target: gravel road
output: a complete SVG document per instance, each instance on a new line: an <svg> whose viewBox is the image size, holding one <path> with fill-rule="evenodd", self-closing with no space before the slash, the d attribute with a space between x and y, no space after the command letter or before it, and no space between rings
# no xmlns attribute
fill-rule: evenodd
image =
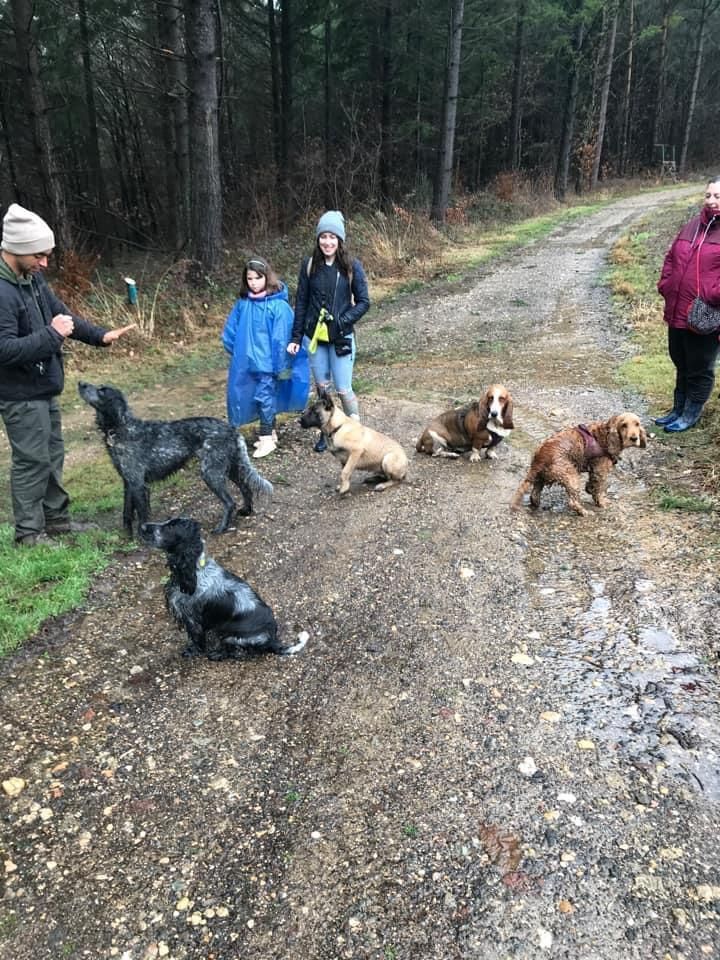
<svg viewBox="0 0 720 960"><path fill-rule="evenodd" d="M675 196L669 192L624 199L475 274L389 305L361 330L362 419L401 440L412 460L408 484L377 494L357 482L344 500L334 493L338 470L331 456L312 453L312 437L293 422L283 427L278 452L261 464L277 488L272 504L222 537L208 536L208 552L249 580L273 607L288 639L304 628L311 636L303 655L216 663L180 659L183 641L162 608L162 557L143 549L122 557L99 578L83 612L50 624L17 657L0 664L0 959L93 958L204 960L467 960L692 960L720 956L720 746L717 527L715 515L660 511L652 489L690 467L682 438L626 453L611 477L609 507L582 518L567 513L562 492L546 491L541 511L510 513L508 503L539 441L559 427L632 409L650 421L641 401L616 386L613 371L630 352L601 281L608 248L632 221ZM495 461L435 460L415 455L413 441L427 419L451 401L475 397L490 382L503 381L514 394L516 427ZM210 529L218 504L200 483L154 500L156 515L192 514Z"/></svg>

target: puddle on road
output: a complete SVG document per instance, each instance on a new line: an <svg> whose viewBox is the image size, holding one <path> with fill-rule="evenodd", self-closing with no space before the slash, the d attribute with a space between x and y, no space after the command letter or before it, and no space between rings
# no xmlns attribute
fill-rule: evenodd
<svg viewBox="0 0 720 960"><path fill-rule="evenodd" d="M720 726L717 721L718 707L713 675L697 655L686 649L668 624L657 622L658 608L655 585L649 580L637 580L632 587L637 620L632 626L617 619L603 581L591 583L592 596L588 609L569 623L571 638L547 654L563 662L559 674L563 685L569 685L565 715L586 729L594 741L602 741L625 754L639 768L651 775L671 776L713 801L720 801Z"/></svg>

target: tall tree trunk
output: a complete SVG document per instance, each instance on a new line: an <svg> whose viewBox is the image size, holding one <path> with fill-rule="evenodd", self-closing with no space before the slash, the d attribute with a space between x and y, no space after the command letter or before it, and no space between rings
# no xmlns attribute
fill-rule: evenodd
<svg viewBox="0 0 720 960"><path fill-rule="evenodd" d="M458 96L464 8L464 0L451 0L450 8L448 58L445 84L446 92L443 104L443 116L439 159L434 187L431 214L432 221L439 224L445 220L451 185Z"/></svg>
<svg viewBox="0 0 720 960"><path fill-rule="evenodd" d="M190 189L191 199L190 222L191 230L190 239L191 255L209 273L220 264L222 252L222 204L218 126L217 53L217 26L215 0L185 0L185 31L188 62L188 82L190 93L189 126L193 133L190 145Z"/></svg>
<svg viewBox="0 0 720 960"><path fill-rule="evenodd" d="M414 12L414 16L409 17L411 25L408 32L407 55L410 62L415 64L414 81L414 123L413 146L414 176L414 185L417 190L423 177L423 172L421 159L422 153L422 83L423 67L421 26L423 10L423 0L416 0Z"/></svg>
<svg viewBox="0 0 720 960"><path fill-rule="evenodd" d="M324 41L323 84L324 126L323 137L325 170L330 171L331 167L332 145L331 115L332 82L331 73L331 53L332 37L330 9L328 5L324 22ZM333 207L333 191L330 178L326 178L324 203L327 208Z"/></svg>
<svg viewBox="0 0 720 960"><path fill-rule="evenodd" d="M566 100L565 104L561 140L554 182L554 195L560 201L564 201L566 196L569 177L571 153L575 127L579 81L580 61L585 34L585 23L579 16L575 28Z"/></svg>
<svg viewBox="0 0 720 960"><path fill-rule="evenodd" d="M280 93L281 85L279 52L274 2L267 2L271 85L273 146L273 156L276 172L280 169L281 138L281 102Z"/></svg>
<svg viewBox="0 0 720 960"><path fill-rule="evenodd" d="M518 170L520 166L521 146L521 133L522 105L521 101L524 66L526 14L527 6L527 0L518 0L516 19L515 41L513 66L512 98L508 150L508 162L511 170Z"/></svg>
<svg viewBox="0 0 720 960"><path fill-rule="evenodd" d="M653 117L652 139L649 145L648 158L651 163L655 156L655 145L663 142L663 110L666 93L670 20L672 11L676 0L664 0L663 5L661 27L659 61L656 88L656 97L654 106Z"/></svg>
<svg viewBox="0 0 720 960"><path fill-rule="evenodd" d="M39 212L50 220L56 239L59 254L72 247L72 235L67 218L65 198L56 164L47 112L47 105L40 73L38 45L33 29L34 3L30 0L11 0L17 56L33 142L37 171L42 186L44 199L48 209Z"/></svg>
<svg viewBox="0 0 720 960"><path fill-rule="evenodd" d="M601 4L601 21L600 34L594 56L588 105L585 113L584 128L580 136L580 142L577 149L577 165L575 182L577 194L581 194L590 187L595 153L595 145L597 137L597 126L598 106L604 71L604 58L606 51L606 41L609 20L607 4ZM584 4L582 0L579 5L582 10Z"/></svg>
<svg viewBox="0 0 720 960"><path fill-rule="evenodd" d="M286 223L290 213L290 173L292 161L292 128L291 124L293 101L292 48L293 44L291 15L292 13L291 0L281 0L280 55L281 70L280 151L280 161L278 173L278 186L282 210Z"/></svg>
<svg viewBox="0 0 720 960"><path fill-rule="evenodd" d="M393 7L392 0L385 0L384 5L381 35L381 107L380 130L379 171L379 186L380 204L386 210L391 202L392 156L392 85Z"/></svg>
<svg viewBox="0 0 720 960"><path fill-rule="evenodd" d="M163 89L163 129L166 151L165 176L169 210L167 226L173 248L177 253L186 246L189 230L189 146L188 103L186 93L186 70L184 57L182 0L175 3L159 0L158 9L162 85Z"/></svg>
<svg viewBox="0 0 720 960"><path fill-rule="evenodd" d="M87 18L86 0L78 0L78 7L87 116L88 125L86 143L87 156L89 163L92 196L98 208L94 217L95 230L99 235L106 236L105 221L108 208L107 193L101 158L96 108L94 90L95 86L93 77L90 44L90 37Z"/></svg>
<svg viewBox="0 0 720 960"><path fill-rule="evenodd" d="M697 32L697 46L695 52L692 83L686 121L684 128L682 145L680 155L678 171L681 177L685 176L690 137L694 115L702 63L709 14L717 9L718 5L717 0L702 0L700 15L700 23Z"/></svg>
<svg viewBox="0 0 720 960"><path fill-rule="evenodd" d="M635 10L635 0L628 0L628 33L629 41L623 98L621 110L619 154L619 176L624 176L627 170L629 153L629 138L631 111L631 105L635 32L634 14Z"/></svg>
<svg viewBox="0 0 720 960"><path fill-rule="evenodd" d="M602 152L606 125L607 109L612 72L619 5L619 0L612 0L609 12L609 19L607 35L607 49L605 67L602 80L599 105L598 122L590 185L591 189L595 189L598 184Z"/></svg>
<svg viewBox="0 0 720 960"><path fill-rule="evenodd" d="M12 202L18 202L24 204L25 200L18 181L14 146L9 130L5 101L6 90L4 85L0 82L0 126L3 141L2 154L3 160L7 168L7 177L11 188Z"/></svg>

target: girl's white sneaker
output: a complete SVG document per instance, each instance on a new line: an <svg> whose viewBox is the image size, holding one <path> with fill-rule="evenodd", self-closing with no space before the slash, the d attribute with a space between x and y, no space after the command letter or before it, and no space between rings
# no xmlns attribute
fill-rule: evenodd
<svg viewBox="0 0 720 960"><path fill-rule="evenodd" d="M267 435L260 437L257 445L252 455L255 458L261 458L273 452L277 447L277 440L271 435Z"/></svg>
<svg viewBox="0 0 720 960"><path fill-rule="evenodd" d="M253 443L253 447L257 448L263 438L264 437L259 437ZM278 440L277 433L274 429L272 432L272 438L276 444Z"/></svg>

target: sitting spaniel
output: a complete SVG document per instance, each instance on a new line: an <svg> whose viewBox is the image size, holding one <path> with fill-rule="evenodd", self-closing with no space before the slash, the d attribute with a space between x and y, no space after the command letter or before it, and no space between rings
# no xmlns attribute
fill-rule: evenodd
<svg viewBox="0 0 720 960"><path fill-rule="evenodd" d="M543 442L534 454L529 471L511 501L511 509L518 509L526 492L530 491L530 506L538 508L543 487L558 483L566 489L570 508L580 515L587 514L580 501L582 473L590 474L585 488L599 508L607 504L606 491L609 473L618 461L623 450L629 447L646 447L646 432L636 414L625 412L606 421L595 421L588 424L563 429Z"/></svg>

